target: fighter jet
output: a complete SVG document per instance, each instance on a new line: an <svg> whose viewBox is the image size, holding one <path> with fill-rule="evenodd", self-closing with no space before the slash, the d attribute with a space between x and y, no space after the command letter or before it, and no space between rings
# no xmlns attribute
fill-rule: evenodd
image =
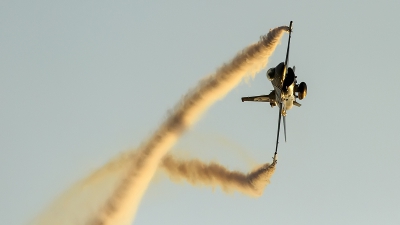
<svg viewBox="0 0 400 225"><path fill-rule="evenodd" d="M289 36L287 49L285 62L281 62L275 67L268 70L266 75L268 79L271 83L274 89L270 93L269 95L252 96L248 97L242 97L242 102L246 101L265 102L269 102L272 107L279 105L278 129L277 132L276 148L274 156L274 161L276 161L276 158L279 140L280 125L281 117L283 117L283 123L284 129L285 141L286 143L286 120L287 110L290 110L294 105L300 108L301 104L296 101L297 99L301 100L305 98L307 94L307 86L305 82L301 82L300 84L297 84L297 76L295 76L295 66L288 68L290 43L292 30L292 21L290 21L289 30Z"/></svg>

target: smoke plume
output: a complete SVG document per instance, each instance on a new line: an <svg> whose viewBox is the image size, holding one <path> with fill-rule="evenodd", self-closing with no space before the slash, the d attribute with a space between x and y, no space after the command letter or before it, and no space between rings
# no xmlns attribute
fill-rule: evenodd
<svg viewBox="0 0 400 225"><path fill-rule="evenodd" d="M160 166L165 170L173 181L179 181L183 179L187 180L190 184L195 185L202 186L202 185L215 187L216 186L220 186L222 190L228 193L235 191L239 191L245 194L256 197L261 196L265 187L269 182L275 170L276 160L271 164L265 164L247 174L236 171L230 171L218 163L213 162L208 164L204 163L197 159L191 160L179 160L170 155L166 155L163 160Z"/></svg>
<svg viewBox="0 0 400 225"><path fill-rule="evenodd" d="M107 198L103 197L94 200L98 203L97 207L91 205L89 217L83 217L73 214L69 216L71 221L75 224L130 224L134 217L136 211L141 199L155 172L162 159L184 131L191 126L206 109L217 100L221 99L247 75L253 75L265 66L269 57L275 49L284 32L288 30L288 26L282 26L271 30L266 36L262 36L260 41L246 48L235 56L229 63L225 64L213 74L200 81L198 85L184 96L170 113L165 120L149 139L141 144L137 153L123 157L129 162L126 168L120 170L117 182L114 177L107 173L109 179L113 180L113 185L107 185ZM39 221L43 222L39 224L59 224L60 220L52 221L40 216ZM56 204L55 208L59 208L58 213L66 213L62 206ZM83 182L72 189L79 190L87 184ZM86 191L90 196L94 196L101 191L97 190L89 193L86 186ZM75 205L80 208L86 207L81 205ZM68 204L60 200L60 204ZM67 199L69 205L72 201ZM74 211L74 213L83 213Z"/></svg>

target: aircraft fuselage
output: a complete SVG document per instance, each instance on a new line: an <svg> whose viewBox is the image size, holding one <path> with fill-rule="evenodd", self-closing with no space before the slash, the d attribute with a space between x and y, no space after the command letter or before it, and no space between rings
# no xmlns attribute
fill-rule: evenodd
<svg viewBox="0 0 400 225"><path fill-rule="evenodd" d="M282 116L286 116L286 110L292 109L293 105L294 100L295 102L294 90L295 82L295 78L293 70L289 66L288 70L290 71L286 71L284 63L282 62L276 66L274 71L275 75L271 82L274 88L275 92L275 101L278 106L281 102L284 106L282 112Z"/></svg>

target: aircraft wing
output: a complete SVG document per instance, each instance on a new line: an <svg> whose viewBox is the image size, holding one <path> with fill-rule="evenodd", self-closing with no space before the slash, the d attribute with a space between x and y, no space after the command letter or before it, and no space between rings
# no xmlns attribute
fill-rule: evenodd
<svg viewBox="0 0 400 225"><path fill-rule="evenodd" d="M270 100L275 101L270 98L270 95L262 95L258 96L254 96L246 97L242 97L242 102L247 101L263 102L270 102L272 101Z"/></svg>

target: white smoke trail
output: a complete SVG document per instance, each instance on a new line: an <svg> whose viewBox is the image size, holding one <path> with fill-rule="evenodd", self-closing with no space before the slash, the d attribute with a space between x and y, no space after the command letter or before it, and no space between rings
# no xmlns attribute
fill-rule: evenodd
<svg viewBox="0 0 400 225"><path fill-rule="evenodd" d="M249 74L253 74L263 68L266 64L269 57L275 49L284 31L288 31L288 27L284 26L272 30L257 43L250 46L237 55L231 62L218 69L216 73L201 81L199 85L193 90L183 97L167 119L160 127L150 138L147 142L143 143L139 149L139 154L131 168L126 178L116 190L113 195L93 220L93 224L116 224L115 222L129 223L133 218L142 197L162 158L175 143L183 131L189 127L196 121L200 114L206 110L212 103L226 95L229 91L238 84L245 75Z"/></svg>
<svg viewBox="0 0 400 225"><path fill-rule="evenodd" d="M161 160L168 151L176 142L180 135L197 120L200 115L212 104L217 100L223 97L247 75L253 75L265 66L269 57L275 49L284 32L288 30L287 26L272 29L266 36L262 36L259 42L248 47L241 52L230 62L224 65L212 75L202 80L194 90L189 91L172 111L166 120L152 136L140 146L137 154L127 155L124 159L130 162L128 167L120 170L119 177L119 181L114 180L115 176L110 178L114 181L112 186L108 185L109 189L101 194L107 193L107 198L96 199L98 208L91 204L88 213L90 220L75 215L81 213L73 211L69 220L76 224L129 224L133 219L136 211L141 199ZM54 211L53 215L66 212L63 208L63 204L73 205L67 197L64 201L59 200L50 211ZM58 220L53 221L45 216L40 216L37 221L41 224L63 224ZM75 191L87 186L84 180L82 183L73 188ZM95 198L95 192L88 193ZM77 205L76 207L83 209L81 205ZM73 190L66 193L76 193ZM84 203L85 204L91 200L87 199Z"/></svg>
<svg viewBox="0 0 400 225"><path fill-rule="evenodd" d="M40 225L51 225L55 224L60 225L83 224L87 224L87 221L97 213L100 206L104 205L123 179L126 177L126 173L130 166L133 155L133 153L126 153L117 157L96 171L86 178L76 183L59 197L40 215L31 222L31 224Z"/></svg>
<svg viewBox="0 0 400 225"><path fill-rule="evenodd" d="M222 190L228 193L235 191L235 190L254 197L261 196L266 185L268 185L275 170L276 160L271 164L265 164L247 174L236 171L231 171L219 164L214 162L208 164L204 163L197 159L191 160L179 160L170 155L166 155L163 159L160 167L164 169L173 181L179 181L183 178L193 185L202 185L215 187L216 186L220 186Z"/></svg>

